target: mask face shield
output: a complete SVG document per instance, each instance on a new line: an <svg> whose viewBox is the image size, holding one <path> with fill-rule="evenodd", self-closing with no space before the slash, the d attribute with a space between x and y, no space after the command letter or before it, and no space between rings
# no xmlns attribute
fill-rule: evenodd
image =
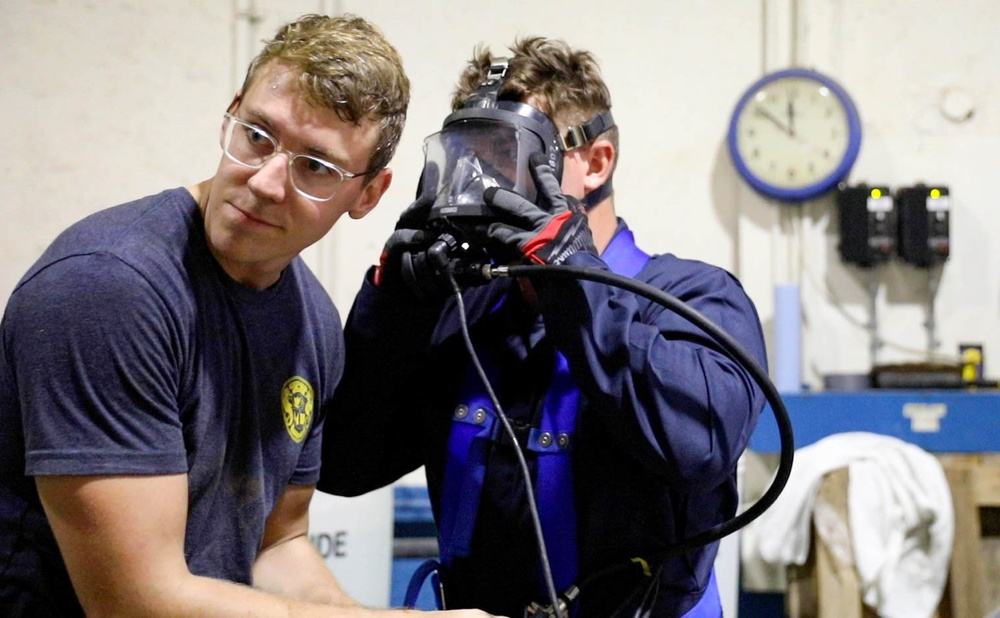
<svg viewBox="0 0 1000 618"><path fill-rule="evenodd" d="M531 153L541 152L561 179L562 155L555 126L543 113L528 105L514 102L503 101L490 108L465 108L453 113L445 120L442 130L426 138L424 143L425 163L422 179L422 194L435 197L429 219L476 217L489 218L491 214L483 199L483 192L491 186L513 191L534 202L537 192L528 166Z"/></svg>
<svg viewBox="0 0 1000 618"><path fill-rule="evenodd" d="M528 158L531 153L543 150L541 140L531 132L495 119L463 119L448 125L441 131L426 138L424 143L425 161L425 184L422 190L436 195L434 210L437 217L464 216L484 216L488 214L483 198L483 192L490 187L498 187L516 192L534 202L536 190L528 168Z"/></svg>

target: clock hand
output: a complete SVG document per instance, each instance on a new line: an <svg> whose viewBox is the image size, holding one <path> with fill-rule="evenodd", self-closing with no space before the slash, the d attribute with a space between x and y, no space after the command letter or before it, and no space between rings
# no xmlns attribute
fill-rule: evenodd
<svg viewBox="0 0 1000 618"><path fill-rule="evenodd" d="M787 106L788 124L790 135L795 136L794 119L795 118L794 105L792 100L789 100Z"/></svg>
<svg viewBox="0 0 1000 618"><path fill-rule="evenodd" d="M779 119L766 109L760 106L755 106L755 112L769 120L778 127L781 131L794 138L794 132Z"/></svg>

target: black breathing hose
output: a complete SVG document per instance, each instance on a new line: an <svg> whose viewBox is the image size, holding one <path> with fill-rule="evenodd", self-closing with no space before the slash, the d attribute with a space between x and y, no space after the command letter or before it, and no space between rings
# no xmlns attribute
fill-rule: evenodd
<svg viewBox="0 0 1000 618"><path fill-rule="evenodd" d="M488 278L502 277L577 278L607 284L632 292L664 306L680 315L714 338L732 358L746 368L763 391L768 402L771 406L777 426L781 445L779 463L773 479L765 492L753 505L731 519L668 548L660 557L664 559L720 539L742 528L758 517L772 505L785 486L790 475L794 454L794 439L790 420L782 399L766 373L739 342L707 318L675 297L649 284L602 269L570 266L532 265L513 265L509 266L487 266L482 270Z"/></svg>

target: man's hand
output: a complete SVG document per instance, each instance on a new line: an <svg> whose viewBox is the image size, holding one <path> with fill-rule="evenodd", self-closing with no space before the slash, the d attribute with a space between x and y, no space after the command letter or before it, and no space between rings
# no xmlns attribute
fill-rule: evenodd
<svg viewBox="0 0 1000 618"><path fill-rule="evenodd" d="M437 238L435 234L426 230L427 218L435 199L434 195L423 195L410 205L402 214L384 247L373 276L374 285L395 296L407 296L425 301L442 299L453 291L446 277L436 271L425 253Z"/></svg>
<svg viewBox="0 0 1000 618"><path fill-rule="evenodd" d="M429 242L428 234L424 230L428 214L433 202L433 196L421 196L402 213L397 223L395 229L386 242L380 257L379 263L374 273L373 284L391 293L395 293L407 289L402 274L402 261L404 254L425 250Z"/></svg>
<svg viewBox="0 0 1000 618"><path fill-rule="evenodd" d="M537 189L539 205L533 204L515 192L491 187L484 192L484 200L492 209L497 220L489 225L486 235L492 240L539 264L561 265L571 254L581 251L597 253L586 216L578 201L562 193L559 182L541 155L536 153L531 156L529 167Z"/></svg>

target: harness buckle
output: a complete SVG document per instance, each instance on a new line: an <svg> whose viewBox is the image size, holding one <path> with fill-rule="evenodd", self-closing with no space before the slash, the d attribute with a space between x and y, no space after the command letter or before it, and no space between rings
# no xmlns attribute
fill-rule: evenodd
<svg viewBox="0 0 1000 618"><path fill-rule="evenodd" d="M558 608L558 613L552 604L544 606L536 602L533 602L525 609L524 618L555 618L558 616L568 616L569 605L579 596L580 590L576 585L571 585L566 591L557 598Z"/></svg>

